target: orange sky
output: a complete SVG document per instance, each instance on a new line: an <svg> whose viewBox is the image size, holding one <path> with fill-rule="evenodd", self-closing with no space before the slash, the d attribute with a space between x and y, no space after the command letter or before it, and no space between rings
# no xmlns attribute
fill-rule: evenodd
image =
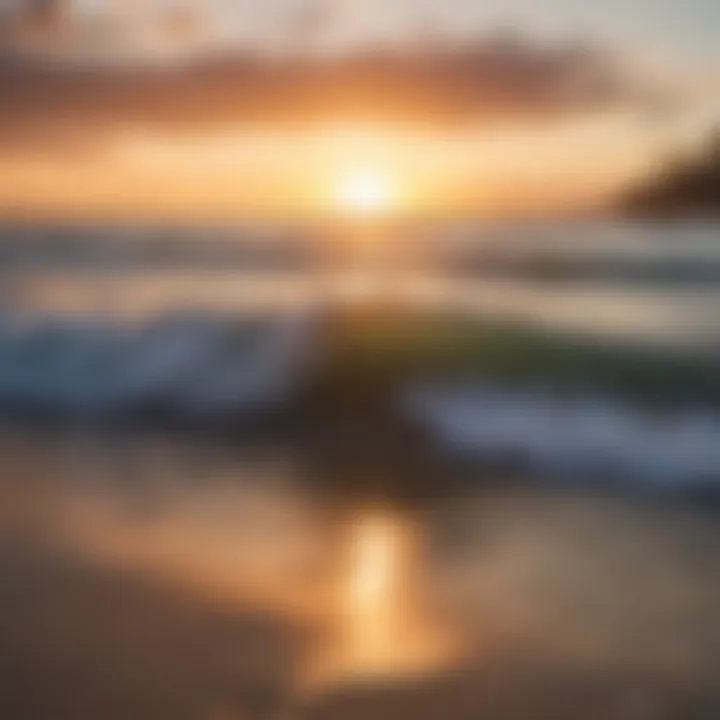
<svg viewBox="0 0 720 720"><path fill-rule="evenodd" d="M330 125L300 132L247 128L178 136L140 131L118 134L98 153L73 156L10 156L0 161L0 212L11 214L90 216L168 216L174 218L240 218L250 216L328 216L344 211L338 204L338 186L349 173L367 170L386 179L393 189L392 213L416 215L449 213L485 216L505 214L570 211L598 203L645 169L660 140L626 117L606 116L472 130L423 132L399 125Z"/></svg>

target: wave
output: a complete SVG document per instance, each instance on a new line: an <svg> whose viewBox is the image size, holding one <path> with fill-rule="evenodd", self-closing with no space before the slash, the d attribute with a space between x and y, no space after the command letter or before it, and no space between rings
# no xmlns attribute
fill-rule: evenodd
<svg viewBox="0 0 720 720"><path fill-rule="evenodd" d="M132 324L104 317L0 316L0 411L16 410L66 416L111 417L158 409L177 417L204 418L251 413L278 405L294 391L308 366L315 315L313 309L306 308L280 316L251 317L236 313L193 311L173 311Z"/></svg>
<svg viewBox="0 0 720 720"><path fill-rule="evenodd" d="M539 392L502 390L492 387L475 385L455 388L425 386L413 388L404 399L404 408L409 415L427 429L441 447L457 456L468 458L491 467L508 466L547 477L621 479L660 486L680 483L706 485L720 479L720 416L708 412L687 410L670 413L645 411L605 397L557 398Z"/></svg>

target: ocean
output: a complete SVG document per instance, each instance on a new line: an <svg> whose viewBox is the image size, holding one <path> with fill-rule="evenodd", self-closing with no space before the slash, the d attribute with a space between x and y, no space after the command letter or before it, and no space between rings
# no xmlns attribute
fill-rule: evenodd
<svg viewBox="0 0 720 720"><path fill-rule="evenodd" d="M589 222L502 226L462 224L403 229L399 247L417 249L400 265L327 265L316 247L333 236L303 229L154 229L6 227L0 235L3 260L0 329L0 716L11 718L365 718L716 718L720 709L716 680L720 659L720 529L715 488L720 474L720 418L711 393L720 327L720 236L714 224L636 225ZM402 329L427 315L468 328L519 328L561 345L512 345L542 372L503 372L508 357L494 339L481 352L498 353L499 365L469 363L461 377L446 377L398 342ZM597 365L593 352L682 362L683 395L649 404L620 382L626 364ZM658 379L660 390L678 379L673 370Z"/></svg>

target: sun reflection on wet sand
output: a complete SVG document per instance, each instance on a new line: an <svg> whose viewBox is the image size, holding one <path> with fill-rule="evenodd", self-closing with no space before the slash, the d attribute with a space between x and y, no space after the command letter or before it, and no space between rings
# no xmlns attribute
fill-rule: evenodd
<svg viewBox="0 0 720 720"><path fill-rule="evenodd" d="M312 683L316 687L365 680L387 680L407 675L428 672L445 664L453 654L453 644L447 631L440 626L426 602L420 568L423 564L420 528L409 518L383 510L368 510L356 513L347 526L343 560L335 597L337 623L329 651L318 665Z"/></svg>
<svg viewBox="0 0 720 720"><path fill-rule="evenodd" d="M352 529L350 575L347 589L345 634L347 661L353 669L360 671L381 669L384 664L389 661L390 648L395 646L396 635L403 632L398 622L403 619L398 595L402 585L402 562L407 551L407 534L402 526L386 517L372 515L360 519Z"/></svg>

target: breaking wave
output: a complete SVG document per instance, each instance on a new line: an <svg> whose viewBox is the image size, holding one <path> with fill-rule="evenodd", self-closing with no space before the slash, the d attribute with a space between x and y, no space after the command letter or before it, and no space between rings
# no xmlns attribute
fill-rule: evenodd
<svg viewBox="0 0 720 720"><path fill-rule="evenodd" d="M309 308L280 315L253 317L239 313L212 311L174 311L131 323L116 318L39 315L33 314L0 316L0 412L17 411L106 418L156 409L183 418L207 418L240 415L278 406L294 391L308 366L315 313Z"/></svg>
<svg viewBox="0 0 720 720"><path fill-rule="evenodd" d="M657 487L683 485L708 486L720 481L720 415L707 411L686 409L663 413L638 408L606 397L558 398L535 391L514 391L476 385L472 387L452 388L426 386L412 389L404 399L405 409L411 417L425 427L440 446L451 453L489 467L513 468L547 478L618 479Z"/></svg>

